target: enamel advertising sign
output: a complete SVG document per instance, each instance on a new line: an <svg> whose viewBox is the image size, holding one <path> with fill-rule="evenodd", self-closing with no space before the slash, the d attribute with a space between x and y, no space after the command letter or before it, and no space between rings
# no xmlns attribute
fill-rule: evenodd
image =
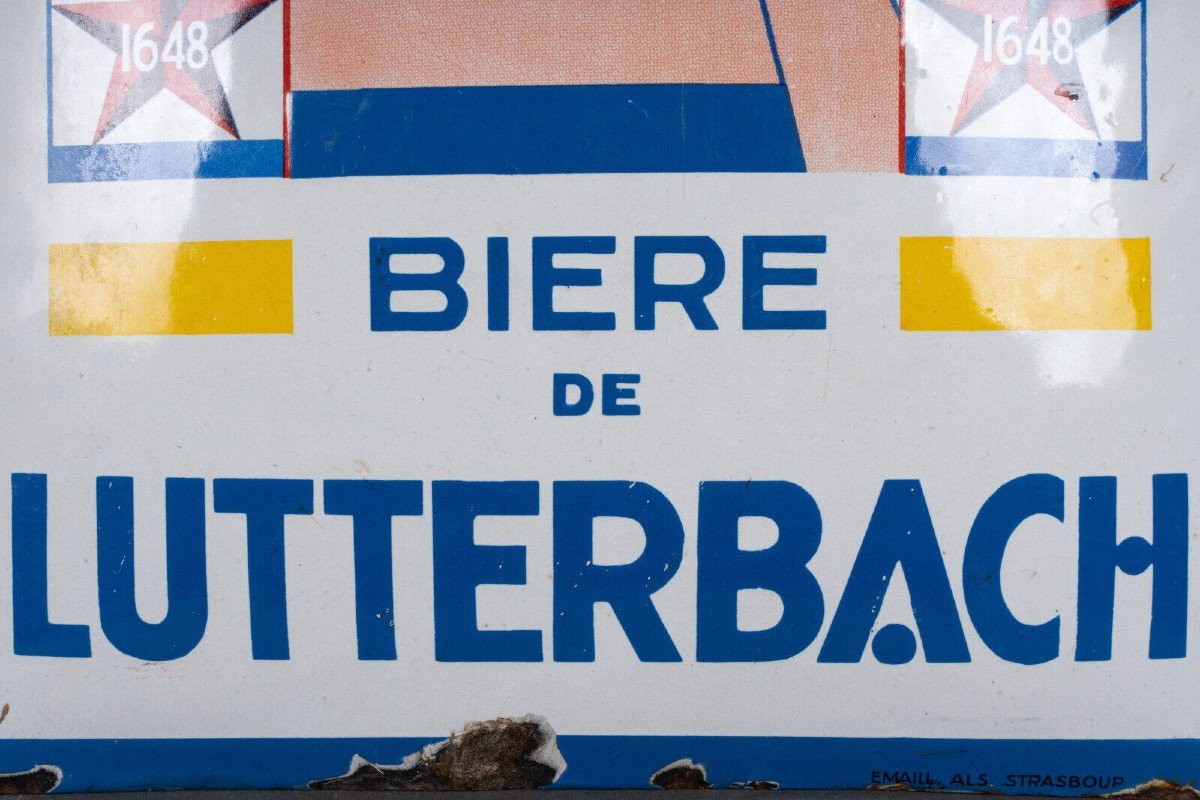
<svg viewBox="0 0 1200 800"><path fill-rule="evenodd" d="M1179 791L1200 777L1200 566L1193 509L1200 455L1200 367L1196 355L1200 105L1199 4L1186 0L189 0L9 0L0 6L2 262L0 282L0 793L210 788L408 789L660 788L893 788L1070 796Z"/></svg>

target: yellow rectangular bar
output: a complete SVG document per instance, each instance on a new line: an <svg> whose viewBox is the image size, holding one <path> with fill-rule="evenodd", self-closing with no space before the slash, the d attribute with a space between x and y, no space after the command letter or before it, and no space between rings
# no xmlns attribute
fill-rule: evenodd
<svg viewBox="0 0 1200 800"><path fill-rule="evenodd" d="M1098 239L1080 238L905 237L900 241L900 329L909 331L1060 330L1151 330L1150 240L1145 238Z"/></svg>
<svg viewBox="0 0 1200 800"><path fill-rule="evenodd" d="M51 335L106 335L292 334L293 330L292 242L285 240L136 243L51 244L49 258L49 327Z"/></svg>

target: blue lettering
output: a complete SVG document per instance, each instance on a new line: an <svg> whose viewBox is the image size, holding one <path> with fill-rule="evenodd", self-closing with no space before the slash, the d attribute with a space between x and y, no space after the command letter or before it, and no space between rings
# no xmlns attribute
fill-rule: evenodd
<svg viewBox="0 0 1200 800"><path fill-rule="evenodd" d="M995 654L1008 661L1028 665L1045 663L1059 656L1060 620L1058 616L1038 625L1025 624L1015 618L1004 598L1001 583L1001 569L1005 551L1011 537L1023 521L1038 515L1046 515L1061 522L1064 518L1064 482L1054 475L1034 474L1012 480L1000 487L982 506L969 533L964 556L963 583L967 612L982 640Z"/></svg>
<svg viewBox="0 0 1200 800"><path fill-rule="evenodd" d="M743 328L747 330L824 330L827 325L826 311L822 310L792 310L784 311L766 310L764 304L764 290L767 285L814 286L817 282L817 270L813 268L771 268L764 266L765 253L820 254L826 253L826 236L746 236L743 241Z"/></svg>
<svg viewBox="0 0 1200 800"><path fill-rule="evenodd" d="M203 480L194 478L166 478L166 575L167 613L159 623L146 623L138 612L136 604L134 559L134 483L132 477L99 477L96 483L99 611L102 630L113 646L129 656L148 661L161 661L179 658L194 650L204 634L208 616L205 537L205 489Z"/></svg>
<svg viewBox="0 0 1200 800"><path fill-rule="evenodd" d="M396 238L374 237L370 239L370 306L372 331L445 331L457 328L464 321L468 307L467 293L458 282L465 268L465 258L461 247L451 239L444 237L422 238ZM438 311L392 311L391 306L392 293L404 291L433 291L441 293L446 298L446 307ZM433 255L442 259L442 269L432 273L399 273L391 270L391 257L396 255Z"/></svg>
<svg viewBox="0 0 1200 800"><path fill-rule="evenodd" d="M47 478L45 474L27 474L15 473L11 475L12 510L13 619L14 623L13 645L15 655L86 658L91 656L89 627L81 624L62 624L49 622L48 597L47 531Z"/></svg>
<svg viewBox="0 0 1200 800"><path fill-rule="evenodd" d="M252 653L255 660L287 660L289 656L286 601L285 550L284 522L287 515L308 515L313 513L313 482L309 480L275 479L219 479L213 480L214 510L220 513L245 514L247 522L249 600Z"/></svg>
<svg viewBox="0 0 1200 800"><path fill-rule="evenodd" d="M1118 569L1128 575L1138 575L1152 568L1152 585L1149 658L1154 659L1182 658L1186 655L1188 558L1188 480L1185 474L1163 474L1153 476L1153 544L1142 537L1129 537L1117 543L1117 478L1110 476L1081 478L1080 483L1077 661L1105 661L1111 658L1114 608L1115 574Z"/></svg>
<svg viewBox="0 0 1200 800"><path fill-rule="evenodd" d="M816 638L823 620L824 605L821 589L808 564L820 544L822 522L817 503L802 487L786 482L702 482L699 495L697 607L697 659L702 662L746 662L785 660L803 651ZM777 594L783 605L783 616L773 628L746 632L738 629L737 610L738 591L746 589L765 589ZM745 517L765 517L778 526L778 539L771 547L751 552L738 548L738 521Z"/></svg>
<svg viewBox="0 0 1200 800"><path fill-rule="evenodd" d="M684 531L678 515L668 499L649 484L626 481L559 481L554 484L553 532L554 546L554 659L561 662L590 662L595 661L594 604L608 602L640 660L648 662L677 662L682 660L650 597L669 582L679 568L683 555ZM618 517L636 520L644 531L646 544L642 554L632 563L621 565L597 565L593 563L593 523L597 517Z"/></svg>
<svg viewBox="0 0 1200 800"><path fill-rule="evenodd" d="M526 583L526 555L523 546L485 546L474 543L474 524L477 517L486 515L523 516L536 515L539 511L539 487L536 481L492 482L435 481L433 487L434 593L435 649L437 660L445 662L538 662L543 660L541 632L536 630L478 630L475 588L481 585L522 585Z"/></svg>
<svg viewBox="0 0 1200 800"><path fill-rule="evenodd" d="M633 400L636 396L636 390L625 386L640 384L641 377L637 374L603 374L602 379L602 415L607 416L639 416L641 410L640 406L633 402L623 403L620 400Z"/></svg>
<svg viewBox="0 0 1200 800"><path fill-rule="evenodd" d="M487 241L487 264L488 286L487 306L488 312L488 330L493 331L509 331L509 317L510 313L509 302L510 285L509 272L509 250L507 237L489 237Z"/></svg>
<svg viewBox="0 0 1200 800"><path fill-rule="evenodd" d="M818 657L819 662L855 663L860 660L896 568L903 569L927 663L963 663L971 660L932 522L920 483L914 480L887 480L884 484L825 641ZM883 663L904 663L916 654L910 631L906 637L901 625L889 625L878 633L886 635L875 643L872 650Z"/></svg>
<svg viewBox="0 0 1200 800"><path fill-rule="evenodd" d="M723 280L725 271L725 256L714 240L706 236L639 236L634 239L634 304L635 329L640 330L655 330L657 303L679 303L697 330L718 330L718 325L703 300L719 287ZM662 284L655 282L654 270L656 257L661 254L693 254L700 257L704 266L703 274L696 282L688 284Z"/></svg>
<svg viewBox="0 0 1200 800"><path fill-rule="evenodd" d="M356 480L325 480L324 485L324 512L329 515L347 515L353 518L353 543L355 578L357 648L359 660L395 660L393 563L392 532L392 518L396 516L414 516L423 513L423 490L421 481Z"/></svg>
<svg viewBox="0 0 1200 800"><path fill-rule="evenodd" d="M538 331L589 330L615 330L615 314L608 312L557 311L554 307L553 292L556 287L594 287L602 285L601 269L558 267L554 265L554 255L559 254L599 254L610 255L615 252L615 237L609 236L591 237L534 237L532 241L532 299L533 329Z"/></svg>
<svg viewBox="0 0 1200 800"><path fill-rule="evenodd" d="M590 410L594 401L594 389L592 383L586 376L575 373L554 373L553 378L552 400L553 404L553 415L558 416L582 416ZM569 387L575 387L578 391L578 398L573 401L567 396Z"/></svg>

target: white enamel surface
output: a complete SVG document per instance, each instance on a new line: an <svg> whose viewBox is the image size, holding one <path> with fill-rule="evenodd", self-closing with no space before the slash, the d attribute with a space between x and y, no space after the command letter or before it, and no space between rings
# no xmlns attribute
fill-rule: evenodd
<svg viewBox="0 0 1200 800"><path fill-rule="evenodd" d="M1149 579L1119 578L1112 661L1073 662L1078 477L1118 475L1122 535L1149 534L1151 475L1190 471L1194 512L1200 435L1200 366L1196 359L1200 99L1194 43L1200 8L1187 0L1156 0L1150 15L1150 181L1143 182L868 175L634 175L186 181L46 185L44 17L39 3L13 0L0 10L3 63L0 178L6 194L0 221L0 484L13 472L47 472L49 477L51 619L92 626L92 659L45 659L12 655L8 490L0 490L0 698L12 708L1 732L9 738L440 735L471 720L536 712L560 733L1143 738L1199 736L1195 658L1152 662L1146 658ZM141 663L114 651L100 632L96 602L94 488L96 475L135 476L139 605L147 620L165 613L161 483L166 476L540 480L542 514L481 526L479 542L525 545L529 584L480 589L480 618L485 627L542 629L547 660L540 664L444 664L433 660L429 483L425 516L395 521L396 662L356 660L350 520L318 514L286 523L291 660L252 661L248 631L244 517L208 513L209 622L202 644L179 662ZM905 235L1152 237L1154 330L1141 333L900 333L896 242ZM296 334L292 336L52 338L47 334L47 252L50 242L293 239ZM695 516L700 480L782 479L802 484L821 505L825 537L812 565L826 595L825 625L815 644L794 659L776 663L716 665L695 663ZM640 664L607 607L597 608L595 664L554 664L551 654L550 482L559 479L629 479L655 484L676 504L689 538L683 566L654 601L685 659L681 664ZM967 633L971 664L884 666L867 654L859 665L817 664L816 656L881 486L887 478L921 478ZM1032 668L1006 663L990 653L964 618L960 570L966 533L982 501L1003 482L1029 472L1052 472L1067 480L1066 523L1032 522L1015 537L1002 579L1015 613L1031 622L1061 614L1064 640L1060 659ZM367 239L380 236L450 235L465 248L471 311L463 327L448 333L370 333ZM711 234L730 259L726 283L709 300L721 331L697 334L676 309L664 309L656 332L633 331L630 273L635 234ZM740 331L740 242L745 234L827 234L816 288L779 290L768 302L829 309L828 331L791 333ZM566 308L616 310L618 331L592 334L530 333L529 244L532 235L616 234L617 254L603 259L604 286L568 292ZM641 372L640 418L552 417L549 379L556 372ZM513 331L489 334L483 314L485 239L496 234L512 240ZM878 622L912 622L903 581L897 579ZM1192 619L1200 619L1200 560L1192 554ZM612 523L613 558L628 555L619 522Z"/></svg>

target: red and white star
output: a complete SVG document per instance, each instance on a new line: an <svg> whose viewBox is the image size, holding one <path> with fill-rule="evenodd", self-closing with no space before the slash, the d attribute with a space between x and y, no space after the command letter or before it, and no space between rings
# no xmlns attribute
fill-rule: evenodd
<svg viewBox="0 0 1200 800"><path fill-rule="evenodd" d="M240 138L227 96L210 52L270 6L276 0L127 0L118 3L76 2L56 4L53 9L114 52L114 64L102 109L92 141L98 143L162 90L170 92L234 138Z"/></svg>
<svg viewBox="0 0 1200 800"><path fill-rule="evenodd" d="M1083 129L1093 132L1097 130L1090 99L1075 55L1077 48L1143 0L922 0L924 4L978 45L973 65L950 134L957 133L1027 85ZM1039 25L1044 39L1039 49L1027 47ZM997 48L1008 48L1009 58L999 58ZM1060 42L1062 50L1050 57L1054 45ZM1002 36L1001 26L1006 26L1010 35Z"/></svg>

